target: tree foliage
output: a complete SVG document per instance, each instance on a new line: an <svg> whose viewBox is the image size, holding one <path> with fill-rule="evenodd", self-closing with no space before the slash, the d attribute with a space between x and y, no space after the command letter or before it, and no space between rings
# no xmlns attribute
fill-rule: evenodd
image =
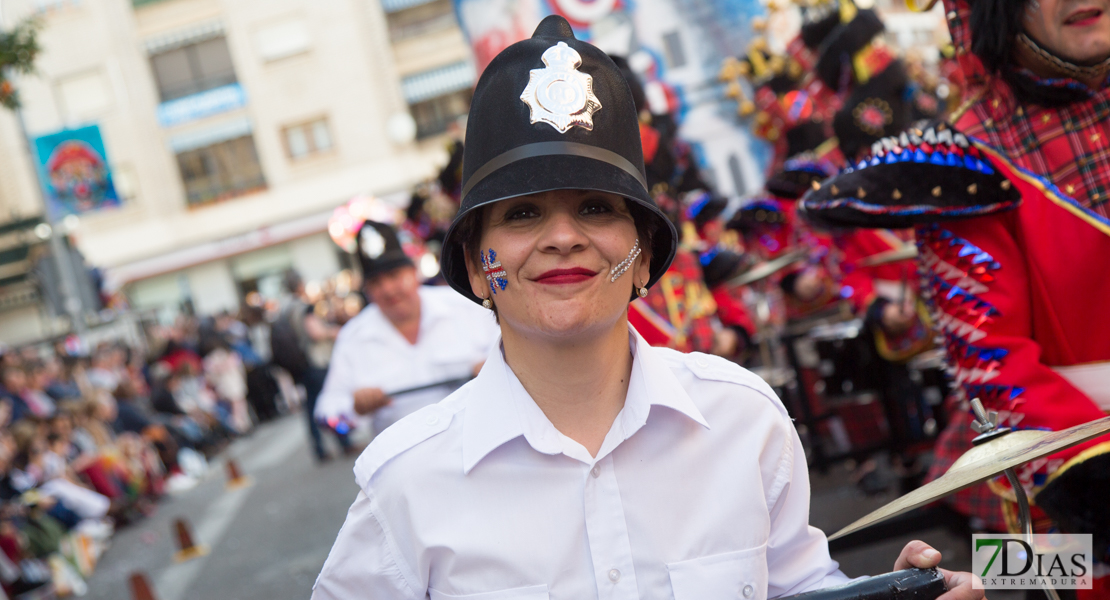
<svg viewBox="0 0 1110 600"><path fill-rule="evenodd" d="M34 61L40 51L37 37L39 29L39 24L37 20L29 19L20 23L8 31L0 31L0 104L10 109L19 108L20 104L19 95L12 81L13 76L19 74L28 74L34 72Z"/></svg>

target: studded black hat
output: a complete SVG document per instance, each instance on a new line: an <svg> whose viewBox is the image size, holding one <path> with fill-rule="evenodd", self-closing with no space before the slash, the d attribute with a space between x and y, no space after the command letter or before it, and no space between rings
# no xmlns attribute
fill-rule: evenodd
<svg viewBox="0 0 1110 600"><path fill-rule="evenodd" d="M403 266L413 266L413 262L404 252L396 232L390 225L368 220L361 226L357 239L357 253L364 280Z"/></svg>
<svg viewBox="0 0 1110 600"><path fill-rule="evenodd" d="M651 251L649 287L665 272L673 257L678 234L653 201L647 189L637 112L631 92L618 67L602 50L576 39L566 19L553 15L542 20L531 38L506 47L487 67L477 83L469 113L463 165L462 199L459 211L445 239L441 260L443 272L451 287L476 302L480 301L471 291L458 225L472 210L503 199L561 189L593 190L617 194L646 209L655 223Z"/></svg>
<svg viewBox="0 0 1110 600"><path fill-rule="evenodd" d="M1008 179L992 167L989 160L971 140L947 123L935 122L921 129L913 128L896 136L886 137L874 143L870 154L842 170L839 174L814 187L800 200L799 213L810 222L823 227L907 228L920 224L976 217L1015 209L1020 204L1021 194Z"/></svg>

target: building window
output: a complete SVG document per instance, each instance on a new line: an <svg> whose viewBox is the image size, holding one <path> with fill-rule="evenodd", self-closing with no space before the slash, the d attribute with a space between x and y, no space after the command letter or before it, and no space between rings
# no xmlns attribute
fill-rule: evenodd
<svg viewBox="0 0 1110 600"><path fill-rule="evenodd" d="M236 76L225 37L219 36L165 51L151 56L151 62L162 103L201 92L238 82Z"/></svg>
<svg viewBox="0 0 1110 600"><path fill-rule="evenodd" d="M450 0L435 0L430 2L413 6L407 6L387 15L390 39L395 42L405 39L441 31L450 28L457 27L453 6ZM405 4L404 2L398 3L393 4Z"/></svg>
<svg viewBox="0 0 1110 600"><path fill-rule="evenodd" d="M67 6L76 6L80 4L79 0L35 0L34 3L35 7L38 12L48 12L65 8Z"/></svg>
<svg viewBox="0 0 1110 600"><path fill-rule="evenodd" d="M446 130L449 124L462 116L467 115L472 97L472 90L467 89L435 97L428 100L412 104L410 108L413 117L417 125L417 137L422 138L442 133Z"/></svg>
<svg viewBox="0 0 1110 600"><path fill-rule="evenodd" d="M255 48L259 56L266 62L274 61L308 52L311 47L311 39L306 22L299 18L289 18L270 24L254 33Z"/></svg>
<svg viewBox="0 0 1110 600"><path fill-rule="evenodd" d="M197 206L219 201L265 188L266 184L252 136L246 135L203 147L178 153L177 158L189 205Z"/></svg>
<svg viewBox="0 0 1110 600"><path fill-rule="evenodd" d="M663 42L668 64L672 68L680 68L686 65L686 60L685 53L680 36L679 31L673 31L663 36Z"/></svg>
<svg viewBox="0 0 1110 600"><path fill-rule="evenodd" d="M283 137L287 155L294 160L298 160L313 155L331 150L333 145L329 127L326 119L323 118L283 128Z"/></svg>

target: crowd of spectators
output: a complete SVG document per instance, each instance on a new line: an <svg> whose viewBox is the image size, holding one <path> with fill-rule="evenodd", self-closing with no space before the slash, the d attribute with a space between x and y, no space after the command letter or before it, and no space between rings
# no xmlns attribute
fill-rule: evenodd
<svg viewBox="0 0 1110 600"><path fill-rule="evenodd" d="M181 316L171 325L147 325L142 341L104 341L85 351L77 339L17 348L0 348L0 584L8 598L47 590L60 596L82 592L97 559L109 543L115 529L152 514L160 497L194 487L207 470L207 461L239 436L249 435L258 424L299 409L301 394L287 374L272 364L269 333L278 302L245 304L238 314L224 313L207 317ZM336 295L334 282L308 289L310 304L321 318L338 325L362 308Z"/></svg>

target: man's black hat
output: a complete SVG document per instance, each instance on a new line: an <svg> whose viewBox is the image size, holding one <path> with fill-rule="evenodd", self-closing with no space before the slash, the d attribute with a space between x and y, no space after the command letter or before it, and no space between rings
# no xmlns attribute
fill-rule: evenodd
<svg viewBox="0 0 1110 600"><path fill-rule="evenodd" d="M364 222L360 229L357 239L357 252L364 281L381 274L403 266L413 266L413 262L404 252L396 231L389 225L369 220Z"/></svg>
<svg viewBox="0 0 1110 600"><path fill-rule="evenodd" d="M705 254L700 257L706 287L711 290L743 272L749 265L744 255L725 250L721 250Z"/></svg>
<svg viewBox="0 0 1110 600"><path fill-rule="evenodd" d="M845 158L851 161L863 150L882 138L898 134L911 126L911 111L906 99L908 77L900 60L894 60L880 73L874 76L866 83L855 88L845 101L843 107L834 115L833 128L839 142L840 148Z"/></svg>
<svg viewBox="0 0 1110 600"><path fill-rule="evenodd" d="M728 200L714 195L708 192L702 192L686 209L686 218L693 222L699 229L718 217L724 212L728 205Z"/></svg>
<svg viewBox="0 0 1110 600"><path fill-rule="evenodd" d="M567 20L554 14L542 20L531 38L506 47L488 66L478 81L472 100L466 133L461 207L446 237L442 254L442 270L451 287L476 302L480 301L471 291L462 241L458 235L458 224L474 209L503 199L561 189L595 190L617 194L646 209L655 222L651 251L650 287L667 269L675 251L677 236L674 228L652 200L647 187L636 109L631 91L617 65L602 50L576 39Z"/></svg>
<svg viewBox="0 0 1110 600"><path fill-rule="evenodd" d="M803 8L803 20L800 31L800 36L805 46L812 50L817 50L824 41L840 23L839 6L837 2L830 2Z"/></svg>
<svg viewBox="0 0 1110 600"><path fill-rule="evenodd" d="M818 76L825 84L834 90L840 89L841 85L840 79L845 68L850 68L853 56L868 45L876 37L884 32L884 24L873 10L860 10L850 22L840 24L822 41L819 51L819 57L814 69Z"/></svg>
<svg viewBox="0 0 1110 600"><path fill-rule="evenodd" d="M800 123L787 131L785 136L788 144L787 157L782 169L772 174L765 183L766 190L777 197L788 200L796 200L809 190L814 182L819 182L835 174L837 170L830 161L819 156L816 150L828 140L825 123L809 120Z"/></svg>

